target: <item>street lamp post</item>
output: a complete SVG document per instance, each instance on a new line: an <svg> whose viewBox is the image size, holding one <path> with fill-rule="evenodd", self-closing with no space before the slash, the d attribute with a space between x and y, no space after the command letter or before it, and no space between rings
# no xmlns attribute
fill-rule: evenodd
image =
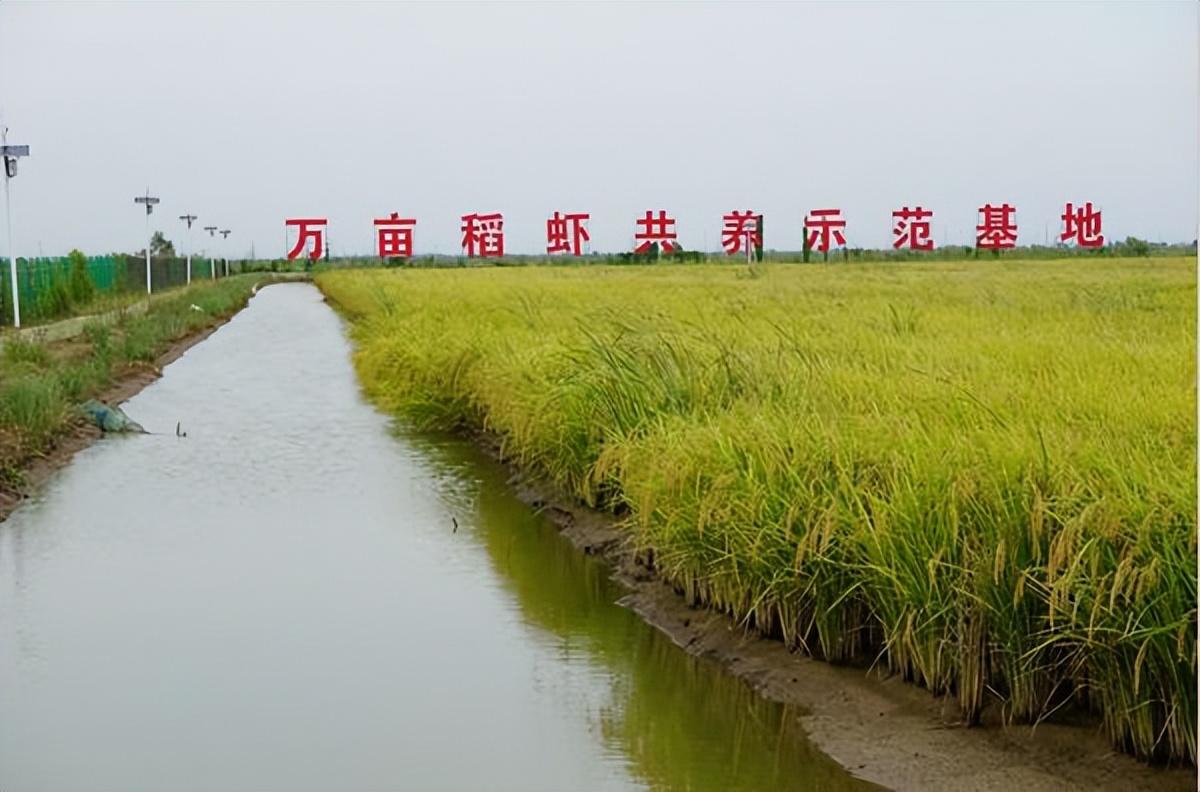
<svg viewBox="0 0 1200 792"><path fill-rule="evenodd" d="M178 217L186 222L188 231L187 238L187 242L188 248L186 269L187 267L187 284L190 285L192 278L192 239L190 230L194 221L199 218L189 213Z"/></svg>
<svg viewBox="0 0 1200 792"><path fill-rule="evenodd" d="M147 294L152 294L151 265L151 249L150 216L153 210L153 206L161 202L159 198L150 196L148 188L145 196L135 197L134 202L140 204L144 204L146 209L146 223L147 243L145 252L146 284Z"/></svg>
<svg viewBox="0 0 1200 792"><path fill-rule="evenodd" d="M210 278L215 279L215 265L214 260L210 255ZM213 237L219 226L207 226L202 230L208 231L211 237Z"/></svg>
<svg viewBox="0 0 1200 792"><path fill-rule="evenodd" d="M11 212L11 201L9 189L9 182L17 175L17 162L19 157L29 156L29 145L7 145L7 127L1 127L0 132L0 153L3 157L5 174L4 185L5 191L6 231L8 245L13 311L14 327L20 327L19 295L17 271L15 260L15 246L12 235Z"/></svg>
<svg viewBox="0 0 1200 792"><path fill-rule="evenodd" d="M227 244L223 244L222 248L224 267L224 274L227 278L229 273L228 269ZM226 240L231 233L231 229L224 229L220 231L224 241Z"/></svg>

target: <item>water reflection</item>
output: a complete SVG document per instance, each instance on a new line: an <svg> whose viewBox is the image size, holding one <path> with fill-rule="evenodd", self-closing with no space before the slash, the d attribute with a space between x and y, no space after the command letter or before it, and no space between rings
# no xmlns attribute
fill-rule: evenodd
<svg viewBox="0 0 1200 792"><path fill-rule="evenodd" d="M714 663L686 654L633 613L615 604L622 593L600 561L580 553L548 523L515 498L506 482L507 471L469 444L449 437L409 435L405 439L423 452L445 488L441 491L449 506L473 513L472 525L505 587L516 599L525 622L544 641L552 641L564 659L599 663L609 676L610 702L599 711L600 737L608 749L625 756L634 775L655 790L858 790L875 788L855 779L807 742L789 708L764 700L741 681L722 672Z"/></svg>

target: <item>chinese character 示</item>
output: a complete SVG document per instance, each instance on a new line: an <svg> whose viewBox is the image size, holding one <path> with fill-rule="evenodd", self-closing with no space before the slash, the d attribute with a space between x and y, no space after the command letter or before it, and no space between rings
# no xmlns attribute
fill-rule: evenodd
<svg viewBox="0 0 1200 792"><path fill-rule="evenodd" d="M547 220L547 254L568 253L575 256L582 256L582 242L590 240L585 224L589 219L589 213L568 213L564 215L556 210L553 216Z"/></svg>
<svg viewBox="0 0 1200 792"><path fill-rule="evenodd" d="M462 247L468 256L497 257L504 255L503 217L499 212L489 214L471 214L462 216Z"/></svg>
<svg viewBox="0 0 1200 792"><path fill-rule="evenodd" d="M1072 203L1068 202L1061 217L1064 222L1064 229L1060 236L1060 241L1067 241L1073 238L1080 247L1091 248L1102 247L1104 243L1104 238L1101 232L1102 228L1101 214L1100 210L1093 210L1093 204L1089 201L1082 207L1074 208Z"/></svg>
<svg viewBox="0 0 1200 792"><path fill-rule="evenodd" d="M1006 203L996 207L989 203L978 209L982 219L977 227L977 237L976 242L977 248L994 250L1014 248L1017 240L1017 225L1015 219L1016 208Z"/></svg>
<svg viewBox="0 0 1200 792"><path fill-rule="evenodd" d="M392 212L390 217L375 219L374 224L377 230L377 243L378 255L383 258L398 257L408 258L412 256L413 227L416 223L416 219L400 218L397 212Z"/></svg>
<svg viewBox="0 0 1200 792"><path fill-rule="evenodd" d="M845 246L846 242L842 229L846 228L846 221L840 217L840 209L820 209L811 211L809 216L805 217L804 222L806 243L809 248L814 248L824 253L829 252L831 240L839 246Z"/></svg>
<svg viewBox="0 0 1200 792"><path fill-rule="evenodd" d="M647 210L644 217L636 219L636 224L642 229L635 231L635 241L639 243L634 247L634 252L639 254L648 252L653 244L659 244L660 249L668 253L674 250L676 245L677 234L674 229L675 220L668 217L665 211L659 210L657 219L653 216L653 212Z"/></svg>
<svg viewBox="0 0 1200 792"><path fill-rule="evenodd" d="M727 254L734 255L743 251L749 252L762 246L758 224L758 215L749 210L742 212L735 210L723 216L722 244Z"/></svg>
<svg viewBox="0 0 1200 792"><path fill-rule="evenodd" d="M892 246L896 249L906 246L911 249L928 251L934 249L934 244L930 236L930 224L929 220L934 214L932 210L926 210L919 206L913 210L906 206L893 212L894 225L893 229L894 241Z"/></svg>
<svg viewBox="0 0 1200 792"><path fill-rule="evenodd" d="M287 255L288 260L292 260L298 257L308 241L312 240L313 244L306 257L314 260L320 258L324 250L324 233L327 222L327 218L305 218L301 219L285 219L285 226L295 226L299 229L296 242Z"/></svg>

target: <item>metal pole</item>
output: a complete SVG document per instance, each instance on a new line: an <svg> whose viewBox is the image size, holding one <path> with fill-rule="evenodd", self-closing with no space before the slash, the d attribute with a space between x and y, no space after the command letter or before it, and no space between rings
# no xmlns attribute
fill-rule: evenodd
<svg viewBox="0 0 1200 792"><path fill-rule="evenodd" d="M19 328L20 324L19 293L17 271L15 260L15 246L12 233L11 217L10 178L6 167L4 180L5 196L6 224L6 237L9 249L9 264L12 293L14 327ZM7 127L3 127L0 133L0 145L7 146Z"/></svg>
<svg viewBox="0 0 1200 792"><path fill-rule="evenodd" d="M149 207L147 207L146 220L147 245L145 251L145 261L146 289L148 295L152 293L151 270L151 260L150 243L152 236L150 229L150 225L149 221L150 213Z"/></svg>

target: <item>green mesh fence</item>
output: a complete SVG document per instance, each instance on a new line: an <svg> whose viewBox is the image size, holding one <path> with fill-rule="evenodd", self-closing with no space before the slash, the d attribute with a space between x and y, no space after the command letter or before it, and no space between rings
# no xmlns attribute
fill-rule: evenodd
<svg viewBox="0 0 1200 792"><path fill-rule="evenodd" d="M125 293L146 293L146 270L144 257L121 255L86 257L83 273L73 272L73 264L69 257L17 258L17 275L22 324L30 324L85 313L106 295ZM181 258L153 257L151 261L151 279L154 292L184 286L188 281L187 259ZM0 261L0 325L12 325L11 281L7 261ZM215 267L209 259L194 257L192 261L192 281L204 281L223 276L223 268L218 261Z"/></svg>

